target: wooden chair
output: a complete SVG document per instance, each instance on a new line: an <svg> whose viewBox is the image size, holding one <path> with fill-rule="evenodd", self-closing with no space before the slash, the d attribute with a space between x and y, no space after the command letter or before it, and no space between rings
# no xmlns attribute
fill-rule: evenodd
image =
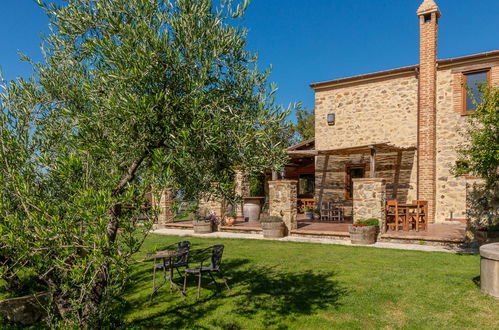
<svg viewBox="0 0 499 330"><path fill-rule="evenodd" d="M426 201L412 201L413 204L417 205L415 215L414 213L413 219L414 219L412 223L413 229L415 229L418 233L420 228L426 231L428 230L428 223L427 219L428 211L428 202Z"/></svg>
<svg viewBox="0 0 499 330"><path fill-rule="evenodd" d="M321 206L320 212L321 216L321 221L330 221L339 222L343 221L343 210L337 203L331 202L324 202Z"/></svg>
<svg viewBox="0 0 499 330"><path fill-rule="evenodd" d="M386 220L385 231L389 229L398 232L401 225L403 226L405 219L406 215L404 211L399 209L398 201L394 200L388 200L386 203Z"/></svg>

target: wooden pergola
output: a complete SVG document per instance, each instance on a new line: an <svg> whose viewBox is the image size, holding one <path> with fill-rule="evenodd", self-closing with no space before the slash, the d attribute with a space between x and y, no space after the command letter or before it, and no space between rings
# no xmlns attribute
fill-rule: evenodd
<svg viewBox="0 0 499 330"><path fill-rule="evenodd" d="M320 150L298 150L288 151L288 157L293 158L312 157L324 155L325 159L323 164L321 184L319 196L319 206L322 202L322 198L328 165L330 156L337 155L362 154L370 154L370 167L369 178L376 178L376 154L379 152L397 152L400 160L403 151L412 151L416 150L416 146L410 146L404 147L398 146L388 143L376 143L374 144L370 144L357 146Z"/></svg>

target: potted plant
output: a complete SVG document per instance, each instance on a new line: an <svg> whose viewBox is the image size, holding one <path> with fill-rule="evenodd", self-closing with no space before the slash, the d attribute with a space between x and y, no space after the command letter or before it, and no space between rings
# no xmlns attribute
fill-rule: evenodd
<svg viewBox="0 0 499 330"><path fill-rule="evenodd" d="M306 219L311 221L314 220L314 208L305 206L302 209L306 217Z"/></svg>
<svg viewBox="0 0 499 330"><path fill-rule="evenodd" d="M313 219L316 220L320 220L320 209L317 208L313 208L312 213L313 211Z"/></svg>
<svg viewBox="0 0 499 330"><path fill-rule="evenodd" d="M479 245L480 246L485 244L499 242L499 224L495 224L497 225L483 226L476 229L475 236L476 240Z"/></svg>
<svg viewBox="0 0 499 330"><path fill-rule="evenodd" d="M349 231L352 244L360 244L365 245L374 244L376 241L377 235L379 231L379 220L375 218L371 218L359 221L356 223L349 226Z"/></svg>
<svg viewBox="0 0 499 330"><path fill-rule="evenodd" d="M225 224L229 226L233 226L235 224L237 216L235 212L233 211L228 211L225 215Z"/></svg>
<svg viewBox="0 0 499 330"><path fill-rule="evenodd" d="M284 237L285 226L281 217L275 216L266 216L268 217L263 217L260 221L262 225L263 232L263 236L266 238L280 238Z"/></svg>

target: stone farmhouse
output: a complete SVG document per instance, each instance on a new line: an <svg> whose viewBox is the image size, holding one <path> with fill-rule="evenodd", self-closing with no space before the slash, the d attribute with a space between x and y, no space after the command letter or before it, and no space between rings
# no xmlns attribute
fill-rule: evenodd
<svg viewBox="0 0 499 330"><path fill-rule="evenodd" d="M289 148L288 152L293 162L286 168L285 178L298 180L298 203L305 206L311 198L318 204L327 201L341 202L349 214L354 216L354 182L371 181L386 184L386 199L396 199L400 203L409 203L414 200L428 201L428 221L432 223L465 220L467 216L466 207L467 188L476 179L469 176L456 177L450 172L457 159L456 150L465 137L459 131L476 107L473 99L480 100L479 83L499 85L499 50L448 59L437 59L438 29L441 12L434 0L424 0L417 12L420 28L420 64L384 71L311 84L311 88L315 91L315 138Z"/></svg>
<svg viewBox="0 0 499 330"><path fill-rule="evenodd" d="M467 123L467 117L476 110L476 101L481 99L480 84L499 85L499 50L448 59L437 59L438 27L441 12L434 0L424 0L417 11L420 28L420 64L311 84L311 88L315 91L315 138L300 143L288 148L289 162L279 177L278 173L266 173L261 176L259 194L252 193L247 173L237 172L236 193L245 199L235 210L239 221L233 226L218 226L219 231L250 233L262 232L262 228L258 220L248 218L244 208L263 204L263 214L282 217L287 234L293 236L344 239L349 239L349 225L359 220L373 217L380 220L380 241L424 242L462 245L466 242L467 196L469 189L478 179L470 176L455 177L451 170L458 159L457 149L467 138L458 132ZM158 225L175 228L192 228L190 221L172 224L174 216L170 207L173 196L169 191L157 202L162 210ZM227 204L208 196L200 201L200 206L222 217L226 212ZM320 208L320 215L311 219L305 207ZM393 215L389 206L394 204L405 209L401 218L397 210ZM421 213L424 219L424 228L420 231L418 226ZM394 218L401 220L390 227Z"/></svg>

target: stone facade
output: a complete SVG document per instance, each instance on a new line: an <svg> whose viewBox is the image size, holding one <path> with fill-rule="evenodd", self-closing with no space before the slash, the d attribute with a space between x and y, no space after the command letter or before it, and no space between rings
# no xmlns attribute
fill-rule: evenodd
<svg viewBox="0 0 499 330"><path fill-rule="evenodd" d="M326 88L316 89L315 100L315 145L317 150L347 147L377 143L389 142L399 146L415 146L417 139L417 88L418 84L416 71L412 70L390 78L382 77L381 79L337 85ZM336 118L335 125L331 126L327 123L327 113L335 113Z"/></svg>
<svg viewBox="0 0 499 330"><path fill-rule="evenodd" d="M438 20L441 13L433 0L425 0L418 11L421 36L420 65L335 80L311 85L315 92L315 149L322 150L345 148L386 142L401 147L416 146L418 151L388 152L378 153L376 157L376 177L386 179L386 197L404 203L419 199L429 201L430 221L466 220L466 199L468 188L477 179L466 176L456 177L451 173L458 156L457 151L466 138L463 134L467 118L463 110L463 100L465 93L463 87L463 74L475 71L489 71L489 81L491 85L499 85L499 51L446 60L437 60ZM353 201L346 198L347 175L346 169L349 164L366 166L366 177L369 171L370 160L367 154L331 155L326 167L325 180L322 186L325 155L317 156L315 162L316 189L315 196L317 201L322 190L322 201L341 201L352 214ZM335 125L329 125L326 118L329 113L335 113Z"/></svg>
<svg viewBox="0 0 499 330"><path fill-rule="evenodd" d="M354 223L358 222L358 221L370 218L377 218L380 222L380 228L384 230L385 218L386 190L386 183L385 179L377 178L363 178L361 179L353 179L354 186L353 205Z"/></svg>
<svg viewBox="0 0 499 330"><path fill-rule="evenodd" d="M286 226L288 232L297 228L297 187L298 181L294 180L282 180L278 181L268 181L269 189L269 216L278 216L282 218Z"/></svg>

